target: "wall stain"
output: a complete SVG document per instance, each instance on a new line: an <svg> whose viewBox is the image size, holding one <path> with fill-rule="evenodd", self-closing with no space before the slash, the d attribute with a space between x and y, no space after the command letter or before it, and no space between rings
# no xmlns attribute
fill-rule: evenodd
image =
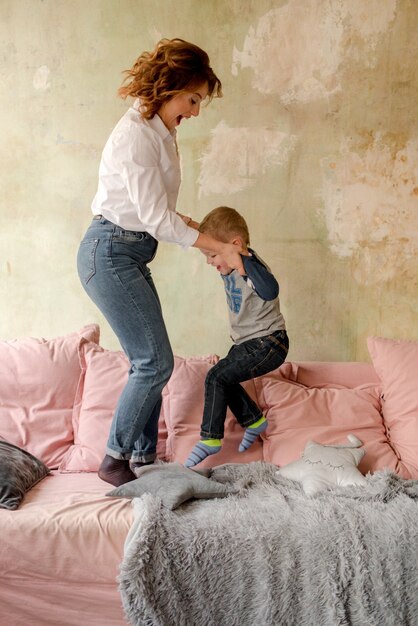
<svg viewBox="0 0 418 626"><path fill-rule="evenodd" d="M46 91L50 86L50 70L48 66L42 64L36 71L33 77L33 87L38 91Z"/></svg>
<svg viewBox="0 0 418 626"><path fill-rule="evenodd" d="M209 195L215 193L221 193L225 194L236 193L256 184L262 175L270 169L281 165L287 162L296 142L296 138L278 130L267 128L231 128L222 120L211 133L211 140L208 148L200 158L201 164L199 179L200 195Z"/></svg>
<svg viewBox="0 0 418 626"><path fill-rule="evenodd" d="M330 2L326 0L290 0L286 4L265 14L249 29L240 52L235 45L233 51L232 74L237 75L240 68L251 68L253 72L252 87L265 94L277 94L284 104L311 102L318 99L329 98L341 90L341 74L345 66L355 59L368 67L374 67L377 59L376 47L381 37L387 30L395 17L397 0L367 0L367 12L364 7L364 0L351 0L347 2Z"/></svg>
<svg viewBox="0 0 418 626"><path fill-rule="evenodd" d="M418 183L418 139L411 139L402 145L400 136L367 133L357 144L347 139L341 143L339 160L322 159L324 213L330 249L337 257L344 258L352 257L355 261L353 272L355 279L364 285L390 280L398 274L415 278L418 267L418 209L415 191Z"/></svg>

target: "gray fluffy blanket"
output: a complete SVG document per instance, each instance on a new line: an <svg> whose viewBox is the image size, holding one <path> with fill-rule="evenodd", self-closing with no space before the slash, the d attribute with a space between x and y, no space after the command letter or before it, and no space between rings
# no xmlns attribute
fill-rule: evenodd
<svg viewBox="0 0 418 626"><path fill-rule="evenodd" d="M149 494L134 500L135 521L127 540L119 579L122 599L127 618L133 626L418 626L418 481L404 481L388 471L368 476L366 487L339 487L308 498L298 483L276 475L276 467L260 462L244 465L226 465L214 470L211 478L238 488L239 492L224 499L190 501L173 512L164 507L159 499Z"/></svg>

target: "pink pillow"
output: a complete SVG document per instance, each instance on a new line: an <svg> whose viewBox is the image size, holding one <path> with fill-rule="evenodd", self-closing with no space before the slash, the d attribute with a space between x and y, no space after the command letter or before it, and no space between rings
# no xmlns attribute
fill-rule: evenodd
<svg viewBox="0 0 418 626"><path fill-rule="evenodd" d="M80 346L79 355L83 373L77 393L73 414L74 444L69 449L62 461L59 468L61 472L96 472L105 454L106 445L113 415L117 402L126 383L130 366L128 359L123 352L107 350L93 343L86 343ZM167 434L162 410L159 423L159 440L157 450L157 455L160 459L165 457L165 441Z"/></svg>
<svg viewBox="0 0 418 626"><path fill-rule="evenodd" d="M172 376L167 386L168 394L166 407L164 411L168 431L167 444L167 461L184 463L193 447L200 438L200 430L204 401L204 383L207 372L218 360L216 354L204 357L175 358L175 368ZM208 458L200 464L198 468L211 467L225 463L245 463L263 460L262 443L259 439L245 453L239 453L238 448L244 431L230 411L228 411L225 426L225 435L221 452ZM243 386L253 399L257 402L255 389L253 381L247 381Z"/></svg>
<svg viewBox="0 0 418 626"><path fill-rule="evenodd" d="M381 381L382 387L382 404L383 416L391 444L407 468L411 478L418 479L418 341L395 340L377 337L369 337L367 343L374 367Z"/></svg>
<svg viewBox="0 0 418 626"><path fill-rule="evenodd" d="M81 372L78 354L78 347L86 341L99 341L99 327L94 324L82 328L79 332L48 340L40 338L26 338L0 342L0 437L26 450L41 460L52 469L57 468L67 450L73 442L72 411Z"/></svg>
<svg viewBox="0 0 418 626"><path fill-rule="evenodd" d="M363 362L319 362L301 362L293 363L293 367L296 368L296 377L292 379L289 375L288 378L309 387L316 387L325 385L330 386L342 386L352 388L360 386L366 383L376 383L380 382L378 377L371 363Z"/></svg>
<svg viewBox="0 0 418 626"><path fill-rule="evenodd" d="M388 468L405 475L406 471L388 441L385 429L380 412L379 386L375 384L368 384L351 389L340 386L328 387L308 387L289 381L283 381L272 375L266 375L262 380L261 406L265 407L269 425L264 437L264 459L279 466L283 466L300 458L306 444L310 440L323 444L335 444L344 443L348 434L353 432L364 444L366 454L358 467L362 473Z"/></svg>

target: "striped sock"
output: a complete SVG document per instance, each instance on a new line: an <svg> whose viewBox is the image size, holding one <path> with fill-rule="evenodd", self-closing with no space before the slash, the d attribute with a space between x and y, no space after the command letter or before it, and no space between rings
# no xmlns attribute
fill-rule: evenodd
<svg viewBox="0 0 418 626"><path fill-rule="evenodd" d="M261 433L265 431L268 425L266 418L263 415L259 420L250 426L246 428L244 435L239 447L239 452L242 452L248 449L254 442Z"/></svg>
<svg viewBox="0 0 418 626"><path fill-rule="evenodd" d="M184 464L185 467L192 467L203 461L207 457L216 453L220 451L222 446L222 441L219 439L205 439L198 442L193 448Z"/></svg>

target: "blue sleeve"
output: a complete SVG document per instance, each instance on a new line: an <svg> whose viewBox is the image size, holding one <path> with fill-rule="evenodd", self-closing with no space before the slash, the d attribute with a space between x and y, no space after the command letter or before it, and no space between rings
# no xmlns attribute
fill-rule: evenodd
<svg viewBox="0 0 418 626"><path fill-rule="evenodd" d="M277 280L260 260L254 255L250 256L242 255L243 263L246 274L246 276L251 282L257 295L264 300L267 301L273 300L279 296L279 286Z"/></svg>

